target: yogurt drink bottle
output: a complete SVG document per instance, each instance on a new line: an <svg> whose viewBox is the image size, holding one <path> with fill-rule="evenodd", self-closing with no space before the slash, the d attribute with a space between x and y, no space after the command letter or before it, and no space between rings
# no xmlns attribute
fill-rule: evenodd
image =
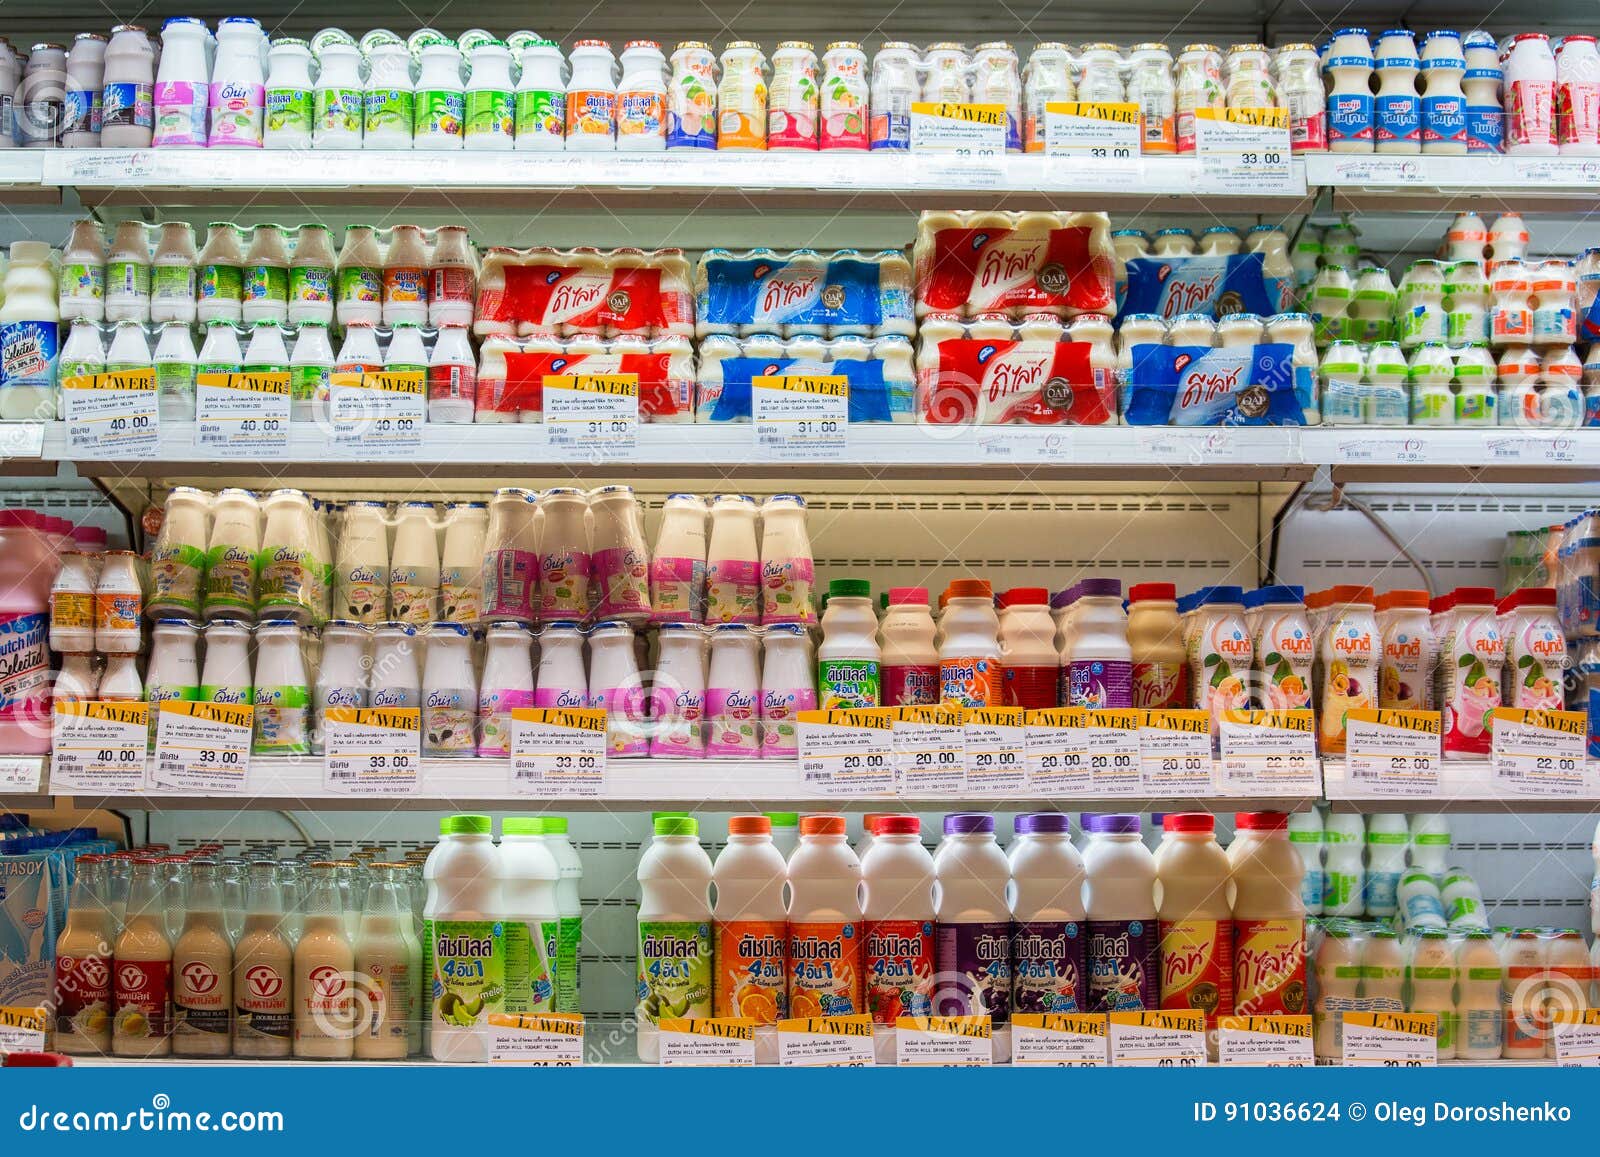
<svg viewBox="0 0 1600 1157"><path fill-rule="evenodd" d="M232 1054L243 1057L280 1058L291 1055L294 1004L292 998L293 948L285 934L283 902L277 867L272 862L255 862L248 867L244 925L233 955L232 991L234 1000Z"/></svg>
<svg viewBox="0 0 1600 1157"><path fill-rule="evenodd" d="M1439 666L1442 685L1441 705L1444 712L1443 752L1446 759L1484 757L1490 752L1492 709L1501 705L1501 679L1506 646L1494 610L1494 590L1486 587L1462 587L1454 591L1454 605L1447 634L1441 639Z"/></svg>
<svg viewBox="0 0 1600 1157"><path fill-rule="evenodd" d="M1389 813L1374 815L1368 819L1366 832L1367 864L1365 883L1365 907L1369 917L1393 917L1397 909L1397 890L1405 865L1406 849L1409 843L1409 830L1405 815Z"/></svg>
<svg viewBox="0 0 1600 1157"><path fill-rule="evenodd" d="M789 893L787 969L787 1003L790 1016L801 1017L857 1014L865 1011L862 945L861 870L859 860L847 841L845 818L834 815L809 815L802 818L800 843L788 864Z"/></svg>
<svg viewBox="0 0 1600 1157"><path fill-rule="evenodd" d="M441 556L440 600L441 617L447 621L472 624L480 620L482 608L482 564L487 533L488 511L485 503L453 503L447 508Z"/></svg>
<svg viewBox="0 0 1600 1157"><path fill-rule="evenodd" d="M506 954L506 1012L511 1013L553 1012L560 980L557 957L560 918L557 897L561 868L543 835L544 818L508 817L502 821L502 836L499 848L502 902L507 921Z"/></svg>
<svg viewBox="0 0 1600 1157"><path fill-rule="evenodd" d="M1424 154L1464 154L1468 147L1466 99L1462 86L1466 65L1462 40L1458 33L1440 30L1424 35L1420 63L1424 92L1421 104L1422 150Z"/></svg>
<svg viewBox="0 0 1600 1157"><path fill-rule="evenodd" d="M1392 30L1380 34L1375 49L1379 87L1374 102L1375 149L1380 153L1416 153L1421 151L1421 99L1416 92L1419 61L1413 35L1408 31Z"/></svg>
<svg viewBox="0 0 1600 1157"><path fill-rule="evenodd" d="M371 501L353 501L347 504L335 562L335 610L338 615L350 618L365 625L372 625L385 619L388 613L389 557L385 503Z"/></svg>
<svg viewBox="0 0 1600 1157"><path fill-rule="evenodd" d="M1128 591L1127 634L1131 658L1131 705L1140 708L1181 708L1187 706L1185 656L1177 612L1175 586L1165 583L1144 583L1131 586Z"/></svg>
<svg viewBox="0 0 1600 1157"><path fill-rule="evenodd" d="M1306 811L1291 813L1288 824L1288 841L1301 857L1304 873L1302 880L1301 896L1308 915L1319 916L1323 913L1326 878L1322 862L1325 839L1324 821L1320 810L1314 807Z"/></svg>
<svg viewBox="0 0 1600 1157"><path fill-rule="evenodd" d="M1486 928L1465 931L1455 948L1455 967L1457 979L1456 1020L1457 1057L1468 1060L1498 1060L1502 1051L1504 1015L1501 1002L1502 965L1490 932Z"/></svg>
<svg viewBox="0 0 1600 1157"><path fill-rule="evenodd" d="M915 47L907 42L886 42L874 56L870 86L871 124L870 133L872 149L908 150L909 146L911 104L921 96L917 73L919 65Z"/></svg>
<svg viewBox="0 0 1600 1157"><path fill-rule="evenodd" d="M767 147L768 107L767 60L757 45L749 41L736 41L728 43L720 57L721 75L717 96L717 147L719 151L733 149L742 151L763 150Z"/></svg>
<svg viewBox="0 0 1600 1157"><path fill-rule="evenodd" d="M267 58L268 67L264 90L263 146L269 149L304 149L312 147L315 116L315 86L311 76L313 54L307 42L281 37L273 42Z"/></svg>
<svg viewBox="0 0 1600 1157"><path fill-rule="evenodd" d="M1455 953L1445 930L1434 928L1416 929L1405 968L1406 1006L1408 1011L1434 1014L1437 1019L1437 1059L1454 1059L1459 1053L1460 1027L1455 994L1459 976Z"/></svg>
<svg viewBox="0 0 1600 1157"><path fill-rule="evenodd" d="M713 913L716 935L713 1015L719 1017L749 1017L755 1021L757 1064L777 1062L776 1022L785 1018L787 1007L787 916L784 893L788 867L771 839L771 822L765 815L738 815L728 819L728 843L718 855L712 872L717 895Z"/></svg>
<svg viewBox="0 0 1600 1157"><path fill-rule="evenodd" d="M316 676L316 689L312 727L312 750L319 753L325 748L325 714L328 708L358 708L367 706L369 695L368 685L367 636L362 625L352 620L334 618L323 628L321 657Z"/></svg>
<svg viewBox="0 0 1600 1157"><path fill-rule="evenodd" d="M1299 709L1311 706L1312 671L1314 654L1314 636L1305 610L1303 587L1274 585L1262 589L1258 595L1258 624L1253 640L1255 672L1253 695L1265 709Z"/></svg>
<svg viewBox="0 0 1600 1157"><path fill-rule="evenodd" d="M54 1015L51 1049L70 1055L104 1055L110 1050L112 1034L112 944L119 928L111 906L111 861L101 854L78 855L66 923L56 940L53 977Z"/></svg>
<svg viewBox="0 0 1600 1157"><path fill-rule="evenodd" d="M1003 703L1003 668L1000 657L998 637L998 619L994 609L990 583L986 580L957 579L950 586L950 599L943 619L944 639L940 651L941 683L940 701L962 707L998 706Z"/></svg>
<svg viewBox="0 0 1600 1157"><path fill-rule="evenodd" d="M1346 740L1346 716L1351 709L1372 708L1381 641L1377 631L1373 594L1370 587L1336 586L1330 590L1331 609L1323 628L1318 654L1320 677L1319 745L1324 754L1344 752Z"/></svg>
<svg viewBox="0 0 1600 1157"><path fill-rule="evenodd" d="M607 747L610 758L640 757L648 754L648 733L644 692L639 674L632 629L625 623L613 619L595 624L590 633L589 706L607 710ZM756 673L753 653L748 656L748 687L733 702L734 708L748 713L741 718L752 753L756 753ZM714 648L712 667L714 680L719 672ZM752 636L748 642L752 653L756 642Z"/></svg>
<svg viewBox="0 0 1600 1157"><path fill-rule="evenodd" d="M875 1045L879 1063L894 1063L896 1055L895 1022L900 1015L925 1016L930 1014L935 965L934 862L920 841L920 821L913 815L888 815L879 818L871 846L862 857L864 932L863 964L865 972L867 1010L873 1016Z"/></svg>
<svg viewBox="0 0 1600 1157"><path fill-rule="evenodd" d="M462 76L462 53L453 43L442 41L425 44L420 51L420 67L414 95L413 148L446 151L459 150L462 146L465 117L465 100Z"/></svg>
<svg viewBox="0 0 1600 1157"><path fill-rule="evenodd" d="M1161 963L1160 1006L1165 1009L1200 1009L1206 1013L1208 1032L1214 1030L1217 1016L1233 1014L1234 998L1232 909L1229 900L1229 861L1214 837L1215 817L1201 813L1182 813L1163 816L1163 839L1157 861L1156 891Z"/></svg>
<svg viewBox="0 0 1600 1157"><path fill-rule="evenodd" d="M1234 933L1235 1009L1242 1015L1301 1014L1307 1009L1304 920L1305 908L1301 898L1304 864L1287 840L1287 816L1279 811L1236 814L1235 830L1253 833L1242 854L1232 863Z"/></svg>
<svg viewBox="0 0 1600 1157"><path fill-rule="evenodd" d="M500 853L492 842L490 817L478 815L456 815L440 820L441 839L429 856L423 872L428 885L424 917L424 993L429 996L430 1048L434 1060L465 1062L486 1060L485 1017L504 1008L507 947Z"/></svg>
<svg viewBox="0 0 1600 1157"><path fill-rule="evenodd" d="M622 151L662 151L666 146L667 113L666 62L658 43L647 40L635 40L627 43L620 57L621 78L617 86L616 109L617 150Z"/></svg>
<svg viewBox="0 0 1600 1157"><path fill-rule="evenodd" d="M615 149L617 88L616 83L616 61L607 42L599 40L579 40L570 54L571 79L566 89L565 145L569 151L607 151Z"/></svg>
<svg viewBox="0 0 1600 1157"><path fill-rule="evenodd" d="M165 869L155 856L134 858L124 920L113 945L112 1028L111 1051L114 1056L135 1057L167 1056L171 1053L172 1006L171 1002L172 950L165 919Z"/></svg>
<svg viewBox="0 0 1600 1157"><path fill-rule="evenodd" d="M404 864L374 863L368 869L370 880L361 899L360 922L354 945L355 976L360 978L365 999L353 1051L357 1059L403 1059L410 1052L413 997L417 990L415 968L420 968L421 950L413 934L408 881L403 880Z"/></svg>
<svg viewBox="0 0 1600 1157"><path fill-rule="evenodd" d="M707 622L757 624L761 605L761 567L756 534L757 506L750 496L726 494L716 496L711 509L711 527L707 550Z"/></svg>
<svg viewBox="0 0 1600 1157"><path fill-rule="evenodd" d="M814 573L813 553L806 525L806 507L804 499L798 495L773 495L763 503L760 510L762 527L761 552L762 623L815 623L817 618L813 599Z"/></svg>
<svg viewBox="0 0 1600 1157"><path fill-rule="evenodd" d="M1558 66L1550 47L1548 36L1540 33L1524 33L1513 36L1509 49L1502 54L1505 119L1504 124L1505 151L1512 155L1554 155L1558 152L1555 113Z"/></svg>
<svg viewBox="0 0 1600 1157"><path fill-rule="evenodd" d="M640 997L635 1012L639 1060L652 1064L660 1060L658 1020L662 1017L712 1016L715 972L710 888L714 867L697 839L697 823L693 817L662 815L653 821L654 836L641 858L637 874L640 891L638 911L637 987Z"/></svg>
<svg viewBox="0 0 1600 1157"><path fill-rule="evenodd" d="M155 79L155 54L151 39L145 29L136 25L125 24L114 27L105 52L101 104L101 123L99 145L105 148L147 148L151 146L154 119L153 94Z"/></svg>
<svg viewBox="0 0 1600 1157"><path fill-rule="evenodd" d="M881 652L876 636L877 619L871 604L869 582L857 579L832 579L830 583L826 610L822 618L823 641L818 650L818 698L823 709L863 707L876 707L880 704Z"/></svg>
<svg viewBox="0 0 1600 1157"><path fill-rule="evenodd" d="M240 705L255 703L250 660L250 634L248 624L235 620L214 620L205 626L205 657L199 686L199 700L205 702Z"/></svg>
<svg viewBox="0 0 1600 1157"><path fill-rule="evenodd" d="M588 496L592 519L591 582L595 591L595 614L601 617L643 621L649 614L649 559L644 537L640 509L631 486L604 486L591 491Z"/></svg>
<svg viewBox="0 0 1600 1157"><path fill-rule="evenodd" d="M58 303L59 320L64 322L80 318L97 322L104 320L106 248L97 222L85 219L74 222L69 240L62 253Z"/></svg>
<svg viewBox="0 0 1600 1157"><path fill-rule="evenodd" d="M420 707L422 701L416 628L411 624L385 620L373 629L373 658L371 676L370 705L374 707Z"/></svg>
<svg viewBox="0 0 1600 1157"><path fill-rule="evenodd" d="M437 534L434 527L434 506L428 502L407 502L400 505L395 522L394 541L388 575L388 597L392 615L397 620L415 625L425 624L435 619L440 567Z"/></svg>
<svg viewBox="0 0 1600 1157"><path fill-rule="evenodd" d="M1323 925L1315 959L1316 997L1312 1012L1314 1053L1320 1059L1330 1060L1342 1058L1343 1012L1361 1009L1361 945L1354 926L1344 922L1332 921Z"/></svg>
<svg viewBox="0 0 1600 1157"><path fill-rule="evenodd" d="M582 876L582 862L568 835L568 819L562 816L544 816L538 820L538 830L547 847L555 858L559 872L556 894L557 910L560 918L557 948L557 983L555 1012L580 1012L582 1007L581 996L580 953L583 936L583 909L580 891Z"/></svg>
<svg viewBox="0 0 1600 1157"><path fill-rule="evenodd" d="M1156 862L1140 838L1139 816L1119 814L1087 814L1084 825L1090 839L1084 855L1089 1012L1152 1009L1159 1007L1158 930L1154 894L1156 878Z"/></svg>
<svg viewBox="0 0 1600 1157"><path fill-rule="evenodd" d="M1500 153L1504 144L1504 113L1501 97L1502 70L1500 66L1499 46L1493 36L1479 29L1467 34L1463 41L1466 69L1462 86L1466 100L1468 153Z"/></svg>
<svg viewBox="0 0 1600 1157"><path fill-rule="evenodd" d="M546 625L540 636L534 706L542 708L586 708L589 704L588 682L584 662L583 637L578 624L570 621L556 621Z"/></svg>
<svg viewBox="0 0 1600 1157"><path fill-rule="evenodd" d="M173 1012L172 1055L190 1057L223 1057L231 1053L233 949L222 920L220 878L217 861L207 858L191 863L183 929L173 948Z"/></svg>
<svg viewBox="0 0 1600 1157"><path fill-rule="evenodd" d="M1370 85L1374 64L1372 47L1366 28L1350 28L1337 31L1330 42L1323 66L1329 78L1328 97L1328 149L1336 153L1372 152L1374 144L1374 101Z"/></svg>
<svg viewBox="0 0 1600 1157"><path fill-rule="evenodd" d="M204 147L207 142L207 115L211 74L209 59L210 34L204 22L195 18L181 17L165 21L161 34L162 44L152 97L154 125L152 144L156 147Z"/></svg>
<svg viewBox="0 0 1600 1157"><path fill-rule="evenodd" d="M671 74L667 94L667 148L716 148L717 57L704 42L684 41L678 44L671 57Z"/></svg>
<svg viewBox="0 0 1600 1157"><path fill-rule="evenodd" d="M566 99L565 63L558 45L549 40L535 39L519 46L520 71L513 97L515 116L514 146L517 150L560 151L564 148Z"/></svg>
<svg viewBox="0 0 1600 1157"><path fill-rule="evenodd" d="M160 228L151 271L151 298L148 315L153 323L180 322L192 323L196 316L195 291L195 268L197 257L192 230L186 222L166 222Z"/></svg>
<svg viewBox="0 0 1600 1157"><path fill-rule="evenodd" d="M1094 708L1124 708L1132 706L1132 652L1127 637L1127 618L1122 608L1120 581L1112 579L1085 579L1079 586L1079 597L1074 605L1072 634L1067 669L1067 701L1070 705Z"/></svg>
<svg viewBox="0 0 1600 1157"><path fill-rule="evenodd" d="M197 257L197 319L202 322L221 321L238 323L242 318L244 252L235 226L226 222L209 223L206 243ZM213 333L207 332L207 342Z"/></svg>
<svg viewBox="0 0 1600 1157"><path fill-rule="evenodd" d="M716 628L711 640L709 670L705 695L706 756L726 758L753 758L761 755L760 708L759 638L748 627L738 624L724 624Z"/></svg>
<svg viewBox="0 0 1600 1157"><path fill-rule="evenodd" d="M1003 669L1002 696L1005 705L1034 709L1057 707L1061 672L1059 657L1054 644L1054 624L1048 612L1048 591L1043 586L1011 589L1001 596L1002 618L999 632L1000 660Z"/></svg>
<svg viewBox="0 0 1600 1157"><path fill-rule="evenodd" d="M1015 1013L1083 1012L1089 1002L1086 950L1086 912L1083 900L1084 862L1070 840L1069 817L1063 813L1039 812L1017 816L1015 838L1009 855L1011 882L1010 895L1013 924L1012 957L1012 1008Z"/></svg>
<svg viewBox="0 0 1600 1157"><path fill-rule="evenodd" d="M939 659L934 643L934 625L928 606L928 592L924 587L890 588L887 605L879 630L881 699L884 706L933 705L939 701Z"/></svg>
<svg viewBox="0 0 1600 1157"><path fill-rule="evenodd" d="M1437 643L1433 635L1426 591L1389 591L1382 598L1387 614L1381 633L1383 650L1378 685L1379 707L1418 710L1433 710L1432 674L1437 658Z"/></svg>
<svg viewBox="0 0 1600 1157"><path fill-rule="evenodd" d="M514 84L511 72L512 50L499 40L487 40L474 46L469 53L469 73L464 94L464 147L468 150L509 150L513 148L515 127Z"/></svg>
<svg viewBox="0 0 1600 1157"><path fill-rule="evenodd" d="M934 1015L989 1015L993 1029L992 1048L996 1063L1010 1060L1010 1017L1012 996L1011 915L1007 897L1011 866L994 838L994 818L989 815L963 813L946 816L940 854L934 861L937 915L935 950L936 970L931 1001Z"/></svg>
<svg viewBox="0 0 1600 1157"><path fill-rule="evenodd" d="M1195 706L1209 711L1213 736L1219 735L1221 720L1225 713L1246 708L1249 703L1248 680L1253 658L1252 642L1243 614L1243 589L1237 586L1217 586L1210 588L1196 614L1195 633L1186 645L1192 700Z"/></svg>
<svg viewBox="0 0 1600 1157"><path fill-rule="evenodd" d="M441 329L468 328L472 325L476 287L476 260L464 226L441 226L436 230L434 246L428 256L427 324Z"/></svg>
<svg viewBox="0 0 1600 1157"><path fill-rule="evenodd" d="M368 75L363 91L362 128L362 147L366 149L409 150L412 146L415 116L415 95L411 72L412 58L403 44L378 43L368 51Z"/></svg>
<svg viewBox="0 0 1600 1157"><path fill-rule="evenodd" d="M301 626L292 620L263 620L256 629L257 652L254 690L254 738L252 748L254 754L302 754L309 751L309 721L307 711L310 699L307 676L301 650Z"/></svg>
<svg viewBox="0 0 1600 1157"><path fill-rule="evenodd" d="M539 618L543 621L581 619L589 613L589 586L592 562L587 524L588 502L584 491L574 488L558 487L545 491L540 497L536 514L541 523L538 557L540 603Z"/></svg>
<svg viewBox="0 0 1600 1157"><path fill-rule="evenodd" d="M823 71L819 101L820 145L822 149L868 149L870 142L870 94L866 53L857 42L840 41L829 44L822 58Z"/></svg>
<svg viewBox="0 0 1600 1157"><path fill-rule="evenodd" d="M1561 929L1547 945L1547 1017L1557 1009L1570 1010L1580 1014L1590 1007L1591 978L1588 951L1581 933L1573 929ZM1551 1058L1557 1056L1553 1025L1545 1041L1545 1056Z"/></svg>
<svg viewBox="0 0 1600 1157"><path fill-rule="evenodd" d="M797 624L782 624L767 628L762 645L761 694L759 710L762 755L766 758L794 758L798 756L798 712L817 709L817 699L809 641L805 628Z"/></svg>
<svg viewBox="0 0 1600 1157"><path fill-rule="evenodd" d="M219 22L216 37L215 59L209 91L210 129L207 145L212 148L258 148L262 147L265 96L262 49L266 39L259 22L251 18L227 17Z"/></svg>
<svg viewBox="0 0 1600 1157"><path fill-rule="evenodd" d="M200 694L200 672L196 654L198 631L192 623L178 619L159 619L153 627L150 655L146 673L145 701L149 704L149 736L152 746L157 733L160 703L167 700L198 701Z"/></svg>
<svg viewBox="0 0 1600 1157"><path fill-rule="evenodd" d="M463 624L436 622L428 625L423 669L422 750L424 754L437 757L463 757L472 755L476 748L475 723L479 705L478 686L474 671L471 632Z"/></svg>
<svg viewBox="0 0 1600 1157"><path fill-rule="evenodd" d="M1359 814L1331 812L1326 817L1324 835L1326 845L1324 911L1327 916L1360 916L1364 910L1365 878L1363 851L1365 840L1365 822Z"/></svg>
<svg viewBox="0 0 1600 1157"><path fill-rule="evenodd" d="M1564 635L1556 615L1556 592L1549 586L1516 590L1500 603L1502 635L1505 641L1504 685L1501 702L1510 707L1538 709L1561 709L1562 691L1569 662Z"/></svg>
<svg viewBox="0 0 1600 1157"><path fill-rule="evenodd" d="M651 724L650 756L655 757L701 757L705 749L704 725L706 680L704 639L698 626L686 623L664 623L658 630L658 652L651 689Z"/></svg>
<svg viewBox="0 0 1600 1157"><path fill-rule="evenodd" d="M707 554L706 505L696 494L669 494L662 508L660 525L651 558L652 619L657 622L704 622L706 610L706 558Z"/></svg>

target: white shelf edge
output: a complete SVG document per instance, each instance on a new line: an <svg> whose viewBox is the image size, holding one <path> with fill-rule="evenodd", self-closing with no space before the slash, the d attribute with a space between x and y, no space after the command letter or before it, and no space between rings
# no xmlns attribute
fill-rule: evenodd
<svg viewBox="0 0 1600 1157"><path fill-rule="evenodd" d="M1490 760L1440 760L1438 793L1421 796L1408 796L1377 794L1353 783L1347 773L1347 766L1342 759L1324 759L1323 764L1324 797L1333 805L1348 804L1365 811L1419 811L1442 810L1564 811L1585 812L1600 810L1600 793L1575 796L1508 794L1495 785ZM1592 781L1600 776L1600 761L1589 760L1589 770Z"/></svg>

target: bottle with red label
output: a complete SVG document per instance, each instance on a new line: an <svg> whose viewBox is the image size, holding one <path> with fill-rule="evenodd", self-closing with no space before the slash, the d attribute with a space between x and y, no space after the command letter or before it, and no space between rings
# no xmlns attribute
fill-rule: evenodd
<svg viewBox="0 0 1600 1157"><path fill-rule="evenodd" d="M233 947L222 920L220 873L215 859L205 858L192 861L183 929L172 950L173 1010L172 1053L177 1057L226 1057L231 1049Z"/></svg>
<svg viewBox="0 0 1600 1157"><path fill-rule="evenodd" d="M940 696L940 660L935 644L935 627L929 607L928 590L922 587L895 587L888 591L886 609L879 628L880 658L880 697L883 706L936 705Z"/></svg>
<svg viewBox="0 0 1600 1157"><path fill-rule="evenodd" d="M1244 1016L1302 1014L1308 1011L1305 956L1305 907L1300 894L1305 864L1288 840L1288 815L1280 812L1249 812L1235 814L1236 842L1243 841L1243 848L1232 857L1233 917L1234 1012Z"/></svg>
<svg viewBox="0 0 1600 1157"><path fill-rule="evenodd" d="M1189 704L1186 660L1174 583L1142 583L1131 586L1128 591L1127 634L1132 660L1131 674L1132 706L1138 708L1187 708Z"/></svg>
<svg viewBox="0 0 1600 1157"><path fill-rule="evenodd" d="M771 820L764 815L742 815L729 817L727 844L717 858L712 872L717 895L713 913L715 925L714 1017L748 1017L756 1021L755 1042L757 1063L777 1062L776 1022L787 1015L787 916L784 894L788 866L772 841Z"/></svg>
<svg viewBox="0 0 1600 1157"><path fill-rule="evenodd" d="M896 1063L896 1019L901 1016L929 1016L935 969L934 942L934 863L920 838L920 820L915 815L879 815L872 830L872 841L862 858L865 938L863 956L867 1010L873 1018L876 1054L879 1064Z"/></svg>
<svg viewBox="0 0 1600 1157"><path fill-rule="evenodd" d="M1055 645L1055 624L1050 615L1048 589L1041 587L1022 587L1004 592L1001 596L1000 656L1003 669L1002 688L1004 705L1034 709L1052 708L1058 705L1060 678L1059 658Z"/></svg>
<svg viewBox="0 0 1600 1157"><path fill-rule="evenodd" d="M1232 909L1228 895L1230 869L1227 856L1214 838L1215 818L1208 813L1176 813L1163 816L1163 838L1156 856L1161 972L1160 997L1162 1009L1201 1010L1206 1014L1208 1030L1215 1030L1217 1016L1233 1014L1234 1001Z"/></svg>
<svg viewBox="0 0 1600 1157"><path fill-rule="evenodd" d="M944 639L940 652L941 702L963 707L1002 706L1002 665L1000 657L998 618L994 608L991 584L987 580L959 579L950 584L949 597L942 620Z"/></svg>
<svg viewBox="0 0 1600 1157"><path fill-rule="evenodd" d="M788 863L789 882L787 976L788 1013L792 1017L855 1015L865 1011L860 861L847 842L845 818L837 815L808 815L800 821L800 844Z"/></svg>
<svg viewBox="0 0 1600 1157"><path fill-rule="evenodd" d="M115 1056L132 1057L168 1056L171 1052L172 993L172 945L166 929L165 895L166 871L160 857L148 856L134 859L123 927L114 944L112 976L112 1051Z"/></svg>
<svg viewBox="0 0 1600 1157"><path fill-rule="evenodd" d="M87 854L77 857L67 921L55 944L54 985L55 1021L52 1049L70 1055L105 1055L112 1044L112 943L116 933L116 920L106 905L110 894L110 866L106 855Z"/></svg>

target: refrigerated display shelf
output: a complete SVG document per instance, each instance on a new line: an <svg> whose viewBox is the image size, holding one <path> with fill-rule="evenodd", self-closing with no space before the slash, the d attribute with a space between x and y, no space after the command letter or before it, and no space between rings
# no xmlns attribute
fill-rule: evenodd
<svg viewBox="0 0 1600 1157"><path fill-rule="evenodd" d="M1497 783L1489 760L1440 760L1437 792L1424 795L1377 794L1370 786L1353 780L1343 759L1327 759L1323 761L1323 794L1335 810L1369 812L1589 812L1600 808L1600 760L1588 760L1587 777L1589 790L1569 796L1519 793Z"/></svg>

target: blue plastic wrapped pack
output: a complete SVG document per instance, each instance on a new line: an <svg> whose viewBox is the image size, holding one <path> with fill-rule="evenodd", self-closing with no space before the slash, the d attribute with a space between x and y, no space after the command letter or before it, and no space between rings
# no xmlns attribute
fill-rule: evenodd
<svg viewBox="0 0 1600 1157"><path fill-rule="evenodd" d="M1256 252L1223 256L1183 256L1136 258L1127 262L1127 289L1119 318L1130 314L1149 313L1168 319L1184 313L1210 313L1216 316L1242 312L1267 316L1279 311L1279 305L1268 292L1263 253Z"/></svg>
<svg viewBox="0 0 1600 1157"><path fill-rule="evenodd" d="M848 418L850 422L905 422L913 419L914 376L911 344L903 337L886 337L871 341L850 336L825 342L805 338L782 341L770 337L745 340L713 335L701 343L697 420L703 422L752 421L753 379L762 376L805 375L842 375L849 385Z"/></svg>
<svg viewBox="0 0 1600 1157"><path fill-rule="evenodd" d="M878 336L888 334L913 335L914 327L909 262L896 250L867 255L851 249L829 254L804 249L782 254L766 249L740 254L711 249L700 259L695 292L698 335L780 332L786 334Z"/></svg>
<svg viewBox="0 0 1600 1157"><path fill-rule="evenodd" d="M1125 421L1131 425L1214 426L1285 426L1306 424L1304 412L1296 396L1292 345L1275 343L1221 349L1150 344L1135 346L1124 410Z"/></svg>

